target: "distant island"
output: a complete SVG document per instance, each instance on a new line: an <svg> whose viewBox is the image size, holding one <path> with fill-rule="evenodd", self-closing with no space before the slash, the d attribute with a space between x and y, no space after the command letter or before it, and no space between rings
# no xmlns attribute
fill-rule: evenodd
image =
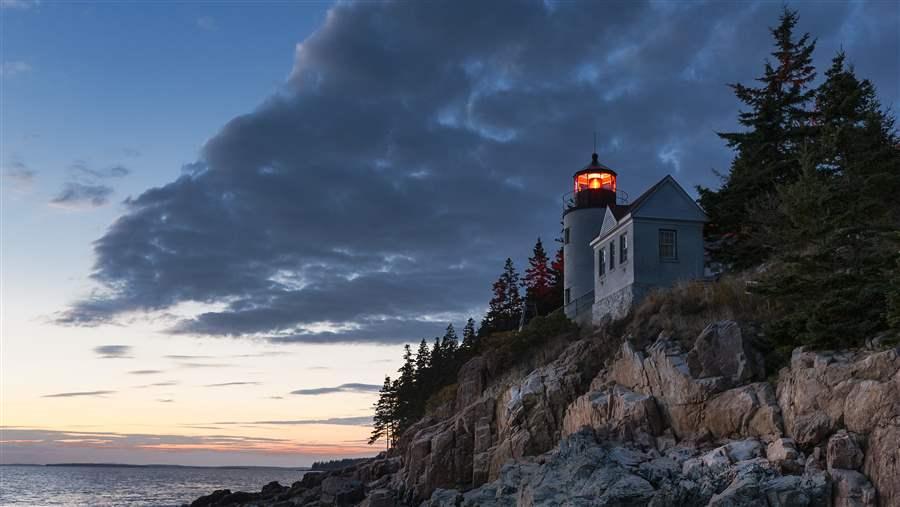
<svg viewBox="0 0 900 507"><path fill-rule="evenodd" d="M46 467L101 467L132 468L190 468L213 469L277 469L303 471L310 471L311 467L304 467L300 466L296 467L264 466L240 465L212 466L194 465L160 464L134 464L112 463L92 463L56 463L40 464L16 463L0 464L0 466L23 466Z"/></svg>

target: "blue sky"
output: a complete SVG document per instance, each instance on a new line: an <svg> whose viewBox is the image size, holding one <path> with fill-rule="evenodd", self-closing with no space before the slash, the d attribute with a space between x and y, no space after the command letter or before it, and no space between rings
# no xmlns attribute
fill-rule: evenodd
<svg viewBox="0 0 900 507"><path fill-rule="evenodd" d="M619 187L634 197L668 173L686 188L717 184L713 170L726 171L732 155L714 132L732 130L740 106L726 83L749 83L761 73L782 2L207 2L69 2L0 0L0 199L0 312L0 426L6 427L3 459L13 461L115 461L211 464L307 464L317 458L369 454L364 422L384 375L396 371L403 343L439 335L447 324L480 317L507 256L521 267L538 235L548 244L559 232L560 196L571 188L571 174L589 162L595 131L601 161L617 170ZM819 38L815 58L820 75L840 47L861 76L873 80L884 106L900 107L900 3L883 1L798 2L800 30ZM242 443L226 450L213 435L227 435ZM111 441L129 442L124 451L107 447Z"/></svg>

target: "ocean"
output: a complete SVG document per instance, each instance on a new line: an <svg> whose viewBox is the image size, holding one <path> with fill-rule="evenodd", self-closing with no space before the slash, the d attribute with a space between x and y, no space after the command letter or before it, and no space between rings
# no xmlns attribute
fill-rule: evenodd
<svg viewBox="0 0 900 507"><path fill-rule="evenodd" d="M300 469L255 467L216 468L152 466L140 467L118 466L30 466L9 465L0 467L0 506L73 506L160 507L179 506L218 489L257 492L267 483L275 481L288 486L302 477L305 471Z"/></svg>

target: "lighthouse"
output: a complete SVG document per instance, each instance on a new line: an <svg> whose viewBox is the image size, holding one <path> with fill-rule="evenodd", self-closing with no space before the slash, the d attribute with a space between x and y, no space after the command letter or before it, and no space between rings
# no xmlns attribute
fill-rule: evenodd
<svg viewBox="0 0 900 507"><path fill-rule="evenodd" d="M617 175L615 171L599 162L597 153L593 153L591 163L575 173L573 177L574 190L566 200L563 216L564 290L564 305L566 316L578 322L584 314L590 318L592 304L594 300L594 251L590 243L600 233L608 209L615 211L617 199Z"/></svg>

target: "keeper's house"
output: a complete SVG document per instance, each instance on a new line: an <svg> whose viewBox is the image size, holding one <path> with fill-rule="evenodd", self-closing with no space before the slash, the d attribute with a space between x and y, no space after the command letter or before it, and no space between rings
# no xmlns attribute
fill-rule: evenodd
<svg viewBox="0 0 900 507"><path fill-rule="evenodd" d="M651 289L670 286L679 281L702 278L704 274L703 226L707 219L705 213L671 176L666 176L629 204L617 190L617 174L600 162L594 153L591 164L574 174L574 192L563 213L564 267L564 300L566 316L580 323L599 322L605 315L620 318Z"/></svg>

